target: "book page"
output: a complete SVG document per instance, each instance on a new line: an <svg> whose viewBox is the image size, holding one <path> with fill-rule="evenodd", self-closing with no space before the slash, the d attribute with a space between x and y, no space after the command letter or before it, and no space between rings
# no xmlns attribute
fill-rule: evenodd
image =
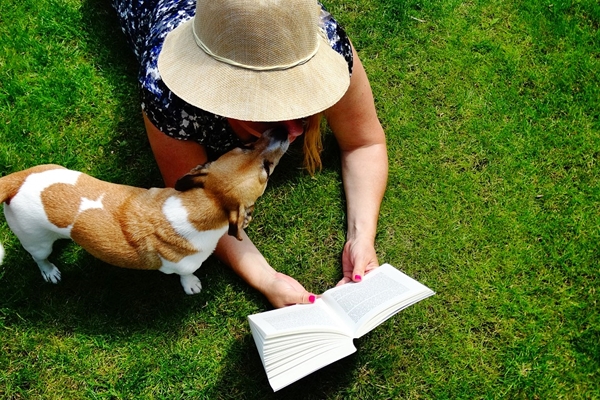
<svg viewBox="0 0 600 400"><path fill-rule="evenodd" d="M431 290L388 264L385 264L366 275L361 283L349 283L326 291L321 298L342 317L355 333L354 337L358 338L403 308L433 294Z"/></svg>
<svg viewBox="0 0 600 400"><path fill-rule="evenodd" d="M303 333L312 331L317 332L334 332L346 335L351 337L351 333L340 319L331 313L326 304L319 298L312 304L295 305L248 316L250 322L260 329L262 336L270 338L298 333Z"/></svg>

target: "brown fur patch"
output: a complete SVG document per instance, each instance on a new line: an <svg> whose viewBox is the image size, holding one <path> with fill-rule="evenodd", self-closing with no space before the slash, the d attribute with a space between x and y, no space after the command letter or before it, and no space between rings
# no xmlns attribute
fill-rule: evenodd
<svg viewBox="0 0 600 400"><path fill-rule="evenodd" d="M179 193L172 189L160 190L152 189L142 196L131 199L123 204L118 218L127 242L132 246L138 249L143 262L153 264L160 263L159 256L172 262L178 262L183 258L199 251L192 244L178 234L173 228L162 212L162 206L167 198ZM148 204L152 204L149 208L156 211L148 214Z"/></svg>
<svg viewBox="0 0 600 400"><path fill-rule="evenodd" d="M73 185L62 183L58 183L50 186L41 193L41 200L48 218L51 223L60 228L65 228L73 223L77 214L81 202L76 189Z"/></svg>

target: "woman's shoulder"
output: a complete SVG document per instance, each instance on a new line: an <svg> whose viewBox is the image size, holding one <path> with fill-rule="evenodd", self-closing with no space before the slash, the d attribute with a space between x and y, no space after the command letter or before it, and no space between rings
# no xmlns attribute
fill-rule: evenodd
<svg viewBox="0 0 600 400"><path fill-rule="evenodd" d="M325 33L328 39L329 44L333 49L344 57L348 65L348 69L350 74L352 73L353 65L353 58L352 47L349 39L345 31L333 16L321 4L321 14L320 18L321 28Z"/></svg>

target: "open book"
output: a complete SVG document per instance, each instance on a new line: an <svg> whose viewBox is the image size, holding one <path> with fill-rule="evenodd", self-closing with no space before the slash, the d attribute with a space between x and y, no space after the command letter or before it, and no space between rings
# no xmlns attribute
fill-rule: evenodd
<svg viewBox="0 0 600 400"><path fill-rule="evenodd" d="M291 306L248 316L251 330L261 359L271 386L276 391L319 369L355 352L353 339L361 337L403 309L434 294L432 290L404 274L387 263L365 275L361 283L350 283L328 290L313 304Z"/></svg>

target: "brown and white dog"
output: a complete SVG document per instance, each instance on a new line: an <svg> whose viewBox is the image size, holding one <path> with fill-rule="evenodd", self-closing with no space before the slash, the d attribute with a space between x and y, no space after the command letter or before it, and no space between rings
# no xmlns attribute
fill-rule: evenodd
<svg viewBox="0 0 600 400"><path fill-rule="evenodd" d="M276 129L265 132L255 143L243 148L236 148L213 161L197 167L178 180L175 188L156 188L146 189L104 182L85 174L55 165L41 165L0 178L0 201L4 203L4 213L9 226L38 265L45 280L56 284L61 278L61 272L48 259L55 241L62 238L71 238L94 256L112 265L137 269L159 270L167 274L178 273L186 294L200 293L201 283L194 273L215 249L218 241L226 232L242 241L241 232L249 222L255 201L263 194L270 175L289 145L286 130Z"/></svg>

